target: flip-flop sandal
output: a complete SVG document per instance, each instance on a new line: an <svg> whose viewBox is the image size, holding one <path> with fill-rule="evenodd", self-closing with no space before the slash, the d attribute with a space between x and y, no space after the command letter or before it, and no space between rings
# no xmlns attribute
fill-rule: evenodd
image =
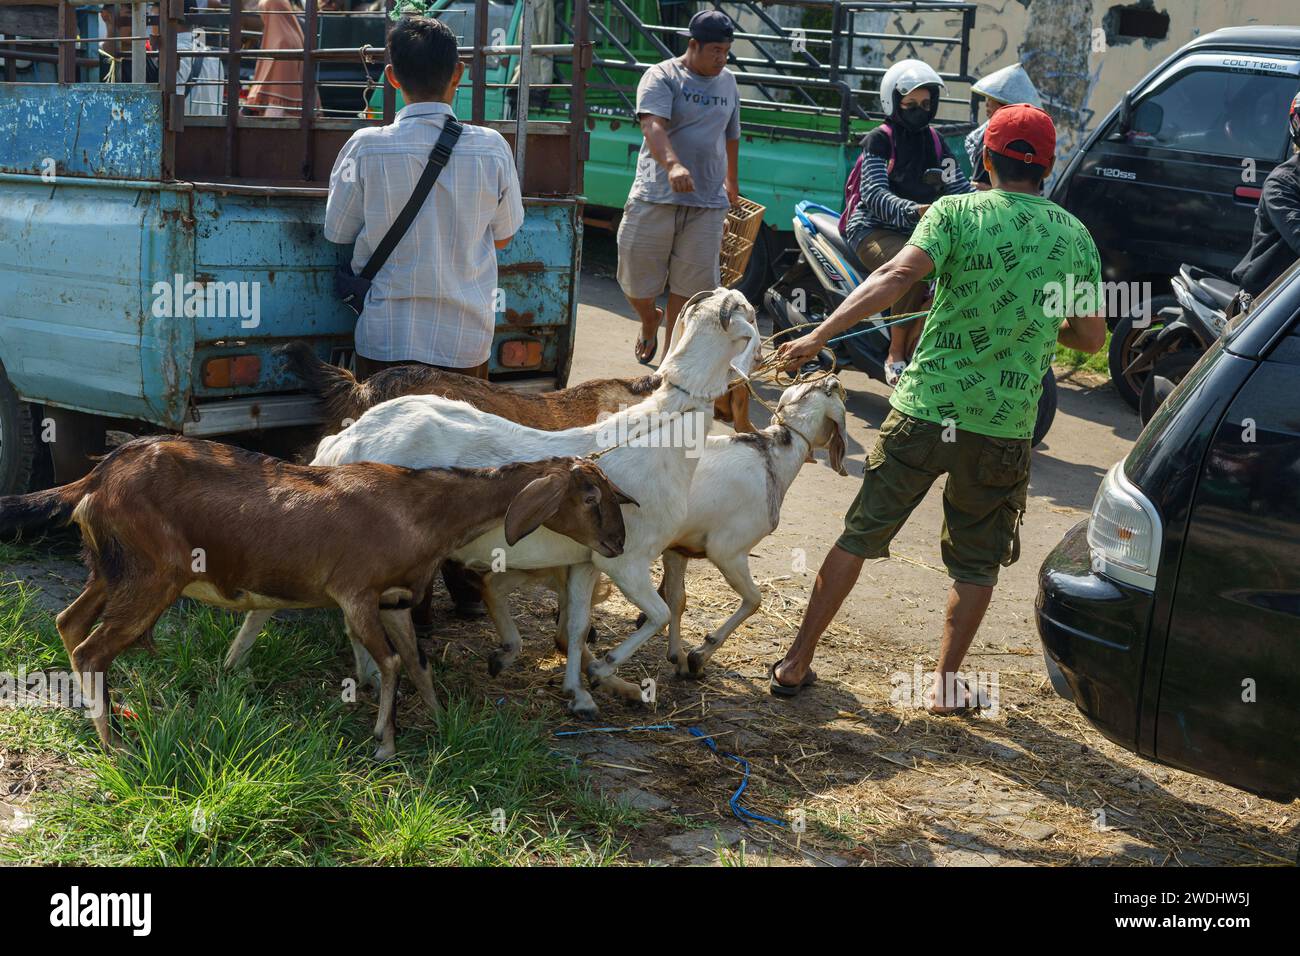
<svg viewBox="0 0 1300 956"><path fill-rule="evenodd" d="M799 685L787 685L779 683L775 675L775 669L782 661L778 661L771 664L768 671L769 681L769 691L771 695L788 699L796 697L806 688L815 684L817 680L817 674L810 669Z"/></svg>
<svg viewBox="0 0 1300 956"><path fill-rule="evenodd" d="M657 332L653 339L638 337L634 347L634 354L640 364L649 365L654 359L657 353L658 341ZM643 356L641 353L642 347L647 345L651 346L649 353Z"/></svg>
<svg viewBox="0 0 1300 956"><path fill-rule="evenodd" d="M968 703L961 707L949 710L939 711L931 710L929 704L933 703L933 697L928 691L926 695L927 703L924 709L927 715L934 717L950 717L970 715L978 715L983 709L977 694L973 694L968 686L964 685Z"/></svg>

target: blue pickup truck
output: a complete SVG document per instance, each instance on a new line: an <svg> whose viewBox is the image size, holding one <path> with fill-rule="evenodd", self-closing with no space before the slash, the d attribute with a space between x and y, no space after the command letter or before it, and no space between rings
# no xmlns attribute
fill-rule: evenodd
<svg viewBox="0 0 1300 956"><path fill-rule="evenodd" d="M21 491L40 481L68 480L85 471L110 430L138 433L165 430L203 437L225 437L274 450L294 447L320 419L316 401L301 391L272 349L288 340L303 339L331 363L349 363L355 316L332 295L332 272L352 251L322 239L326 185L337 151L355 128L376 120L325 108L286 118L189 114L182 69L155 69L156 82L104 83L96 60L29 46L8 50L0 43L0 494ZM530 389L560 388L567 380L576 317L581 228L584 130L549 117L545 123L527 123L524 177L526 223L500 258L500 308L490 367L492 378ZM222 100L237 102L249 55L233 18L227 34L207 29L207 56L223 63ZM158 26L149 56L184 68L190 25L176 12ZM306 40L303 101L315 104L323 65L357 50L337 51ZM471 93L470 120L499 128L514 147L520 122L485 119L482 69ZM581 109L585 36L578 36L566 61ZM321 37L315 2L307 9L305 37ZM376 72L382 68L383 50L366 51ZM478 67L486 58L472 47L462 53ZM72 34L75 24L48 35Z"/></svg>

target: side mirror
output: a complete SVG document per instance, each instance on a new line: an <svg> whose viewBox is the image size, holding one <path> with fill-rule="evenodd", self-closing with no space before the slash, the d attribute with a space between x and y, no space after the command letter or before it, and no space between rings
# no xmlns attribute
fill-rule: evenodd
<svg viewBox="0 0 1300 956"><path fill-rule="evenodd" d="M1148 99L1137 108L1132 120L1132 127L1134 132L1154 136L1160 132L1163 124L1163 108L1156 101Z"/></svg>
<svg viewBox="0 0 1300 956"><path fill-rule="evenodd" d="M1106 138L1111 141L1124 141L1130 131L1133 114L1133 91L1129 90L1123 96L1120 109L1115 128Z"/></svg>

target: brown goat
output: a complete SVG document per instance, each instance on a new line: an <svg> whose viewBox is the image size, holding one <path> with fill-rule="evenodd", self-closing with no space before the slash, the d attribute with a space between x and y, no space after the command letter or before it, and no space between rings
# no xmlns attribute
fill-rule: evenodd
<svg viewBox="0 0 1300 956"><path fill-rule="evenodd" d="M569 388L543 393L524 392L469 376L424 365L403 365L384 369L360 383L350 371L320 360L308 344L297 340L279 348L291 373L304 382L309 391L321 398L325 406L323 434L334 434L375 405L405 395L428 394L464 401L484 411L540 430L555 431L595 423L601 413L613 413L641 402L661 384L655 374L633 379L608 378L594 379ZM734 425L737 431L754 431L748 416L749 393L741 382L715 401L715 419Z"/></svg>
<svg viewBox="0 0 1300 956"><path fill-rule="evenodd" d="M466 402L483 411L541 430L556 431L595 423L602 412L612 413L642 402L661 384L654 374L635 379L594 379L570 388L544 393L523 392L476 378L423 365L403 365L382 370L360 383L349 371L320 360L308 344L296 340L278 349L287 361L288 369L324 402L324 434L335 434L374 406L388 400L409 395L431 394Z"/></svg>
<svg viewBox="0 0 1300 956"><path fill-rule="evenodd" d="M635 504L614 486L593 462L566 458L483 469L408 469L371 462L331 467L297 465L222 444L171 436L134 439L114 451L81 480L49 491L0 498L0 534L72 521L80 526L90 573L83 593L57 617L57 626L105 747L115 744L106 704L95 697L113 660L152 628L163 612L182 595L232 611L339 606L351 633L378 663L381 676L376 756L383 760L393 754L399 660L432 710L439 709L428 664L415 642L408 610L381 611L384 599L422 594L445 554L504 522L509 544L544 525L610 557L623 553L624 528L620 504Z"/></svg>

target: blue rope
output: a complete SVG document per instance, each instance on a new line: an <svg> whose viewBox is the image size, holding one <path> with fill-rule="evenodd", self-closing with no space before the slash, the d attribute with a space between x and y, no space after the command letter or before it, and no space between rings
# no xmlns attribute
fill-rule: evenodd
<svg viewBox="0 0 1300 956"><path fill-rule="evenodd" d="M781 827L788 825L783 821L753 812L740 805L739 800L749 784L750 766L746 759L730 753L720 751L715 742L702 731L695 727L686 728L689 733L696 737L717 755L726 757L740 764L743 774L741 784L729 800L729 804L734 815L748 826L754 821L766 822Z"/></svg>
<svg viewBox="0 0 1300 956"><path fill-rule="evenodd" d="M555 731L553 735L562 737L582 735L592 733L615 733L641 731L672 730L677 728L670 723L650 725L641 725L629 727L604 727L567 731Z"/></svg>
<svg viewBox="0 0 1300 956"><path fill-rule="evenodd" d="M846 333L836 337L828 341L826 345L830 346L846 339L866 334L870 332L915 320L918 316L910 314L901 318L892 320L878 324L874 324L854 332Z"/></svg>
<svg viewBox="0 0 1300 956"><path fill-rule="evenodd" d="M639 731L654 731L683 729L698 739L716 755L731 759L740 765L742 772L742 781L728 802L733 815L748 827L754 821L763 822L786 828L787 822L751 811L739 803L748 786L750 773L750 764L746 759L731 753L720 751L712 737L696 727L679 728L671 723L649 725L638 725L630 727L605 727L553 732L556 737L566 737L597 733L623 733Z"/></svg>

